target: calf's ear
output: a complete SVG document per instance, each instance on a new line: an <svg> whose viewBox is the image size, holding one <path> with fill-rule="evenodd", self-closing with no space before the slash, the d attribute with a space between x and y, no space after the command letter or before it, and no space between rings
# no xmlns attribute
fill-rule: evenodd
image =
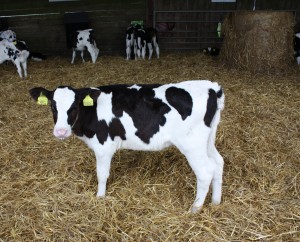
<svg viewBox="0 0 300 242"><path fill-rule="evenodd" d="M97 100L101 92L100 90L95 89L91 89L90 93L89 94L91 98L92 98L94 102L97 102Z"/></svg>
<svg viewBox="0 0 300 242"><path fill-rule="evenodd" d="M88 89L90 90L85 90L85 92L81 94L81 97L83 106L94 106L95 104L96 103L101 91L96 89Z"/></svg>
<svg viewBox="0 0 300 242"><path fill-rule="evenodd" d="M52 91L50 91L42 87L37 87L30 89L29 92L32 98L36 101L40 100L39 99L39 98L44 97L44 103L46 103L45 100L47 99L51 99L52 97Z"/></svg>

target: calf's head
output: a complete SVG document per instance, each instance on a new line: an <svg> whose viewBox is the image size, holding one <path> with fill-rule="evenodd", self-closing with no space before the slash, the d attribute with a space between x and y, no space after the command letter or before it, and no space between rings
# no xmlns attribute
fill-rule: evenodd
<svg viewBox="0 0 300 242"><path fill-rule="evenodd" d="M5 30L7 31L0 32L0 38L8 40L10 42L15 42L16 40L16 33L14 31L10 30Z"/></svg>
<svg viewBox="0 0 300 242"><path fill-rule="evenodd" d="M55 125L53 132L54 136L60 139L64 139L69 137L72 132L72 128L76 123L80 114L80 109L87 108L84 106L91 106L95 104L100 92L99 90L89 88L79 89L73 89L72 87L64 86L60 86L54 90L50 91L42 87L38 87L32 88L29 92L32 98L38 102L38 104L45 105L50 104L52 112ZM87 99L89 99L87 102L86 104Z"/></svg>

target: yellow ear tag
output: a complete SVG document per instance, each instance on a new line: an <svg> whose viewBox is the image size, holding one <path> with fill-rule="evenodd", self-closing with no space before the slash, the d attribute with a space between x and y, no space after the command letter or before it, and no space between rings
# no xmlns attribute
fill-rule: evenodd
<svg viewBox="0 0 300 242"><path fill-rule="evenodd" d="M12 43L15 45L18 43L15 41Z"/></svg>
<svg viewBox="0 0 300 242"><path fill-rule="evenodd" d="M87 95L83 100L83 106L93 106L94 105L94 101L93 100L90 96L91 95Z"/></svg>
<svg viewBox="0 0 300 242"><path fill-rule="evenodd" d="M37 104L42 105L48 105L48 98L44 95L41 93L39 97L38 96Z"/></svg>

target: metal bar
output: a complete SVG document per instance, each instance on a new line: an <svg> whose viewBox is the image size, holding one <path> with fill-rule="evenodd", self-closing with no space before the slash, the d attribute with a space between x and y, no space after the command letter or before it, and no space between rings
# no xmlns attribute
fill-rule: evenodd
<svg viewBox="0 0 300 242"><path fill-rule="evenodd" d="M172 35L172 39L221 39L217 37L207 37L191 36L185 37L179 36L175 36L173 37ZM160 39L168 39L171 37L162 37L164 36L160 37Z"/></svg>
<svg viewBox="0 0 300 242"><path fill-rule="evenodd" d="M169 10L153 10L157 13L221 13L225 12L225 13L229 12L233 12L237 10L199 10L201 11L197 10L182 10L184 11L178 10L173 10L175 11Z"/></svg>
<svg viewBox="0 0 300 242"><path fill-rule="evenodd" d="M241 10L182 10L184 11L178 10L173 10L175 11L170 10L166 11L167 10L153 10L157 13L225 13L234 12L238 12ZM275 11L282 12L296 12L296 10L277 10Z"/></svg>
<svg viewBox="0 0 300 242"><path fill-rule="evenodd" d="M186 44L184 45L189 44L203 44L203 43L207 44L211 44L212 42L210 41L200 41L198 42L164 42L163 45L168 44L179 44L177 45ZM222 44L222 42L213 42L214 45L215 44Z"/></svg>
<svg viewBox="0 0 300 242"><path fill-rule="evenodd" d="M167 23L217 23L220 22L216 20L214 21L203 21L187 20L158 20L155 22L160 23L160 22Z"/></svg>

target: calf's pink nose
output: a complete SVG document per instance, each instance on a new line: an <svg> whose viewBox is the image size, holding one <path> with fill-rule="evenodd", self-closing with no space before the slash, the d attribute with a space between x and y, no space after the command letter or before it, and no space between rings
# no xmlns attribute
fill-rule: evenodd
<svg viewBox="0 0 300 242"><path fill-rule="evenodd" d="M67 129L63 128L59 128L55 130L55 136L63 138L64 137L66 137L67 131Z"/></svg>

